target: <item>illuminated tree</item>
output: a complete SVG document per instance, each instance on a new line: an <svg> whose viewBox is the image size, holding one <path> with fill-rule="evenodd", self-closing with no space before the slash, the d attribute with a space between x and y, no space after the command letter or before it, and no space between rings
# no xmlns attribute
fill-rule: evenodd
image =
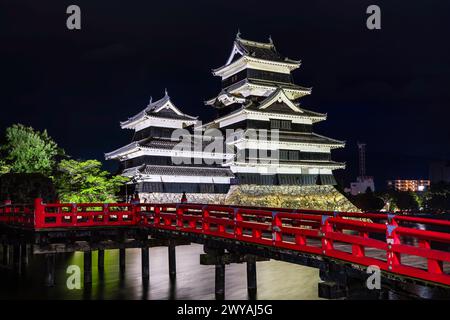
<svg viewBox="0 0 450 320"><path fill-rule="evenodd" d="M4 157L0 165L0 173L4 173L8 172L15 173L40 173L46 176L50 176L56 164L56 156L64 153L57 145L55 141L48 135L46 129L42 132L36 131L31 127L27 127L21 124L16 124L6 129L6 142L1 148L1 152Z"/></svg>
<svg viewBox="0 0 450 320"><path fill-rule="evenodd" d="M10 167L8 166L4 160L0 159L0 175L5 174L10 172Z"/></svg>
<svg viewBox="0 0 450 320"><path fill-rule="evenodd" d="M120 189L129 179L121 176L111 176L110 173L101 169L102 163L96 160L79 161L73 160L63 160L59 163L55 177L55 182L56 188L59 198L62 202L76 203L89 202L113 202L117 201L116 195Z"/></svg>

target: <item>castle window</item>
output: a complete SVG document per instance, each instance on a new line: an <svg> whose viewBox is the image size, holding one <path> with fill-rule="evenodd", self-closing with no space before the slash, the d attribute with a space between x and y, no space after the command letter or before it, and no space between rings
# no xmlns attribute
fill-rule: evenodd
<svg viewBox="0 0 450 320"><path fill-rule="evenodd" d="M287 150L279 150L280 161L281 160L289 160L289 151Z"/></svg>
<svg viewBox="0 0 450 320"><path fill-rule="evenodd" d="M291 130L291 121L287 120L271 119L270 122L271 129L276 129Z"/></svg>
<svg viewBox="0 0 450 320"><path fill-rule="evenodd" d="M299 151L297 150L290 150L289 153L289 160L299 160Z"/></svg>
<svg viewBox="0 0 450 320"><path fill-rule="evenodd" d="M276 119L271 119L270 121L270 125L271 129L280 129L281 123L280 125L280 120Z"/></svg>
<svg viewBox="0 0 450 320"><path fill-rule="evenodd" d="M287 120L281 120L281 129L287 130L291 130L291 121Z"/></svg>

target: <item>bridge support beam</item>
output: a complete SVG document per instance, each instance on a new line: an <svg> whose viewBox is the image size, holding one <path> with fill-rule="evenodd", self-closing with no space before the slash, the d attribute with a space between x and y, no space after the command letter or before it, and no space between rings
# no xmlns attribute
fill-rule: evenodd
<svg viewBox="0 0 450 320"><path fill-rule="evenodd" d="M176 248L175 243L171 240L169 240L168 251L169 274L169 276L171 281L175 280L176 276Z"/></svg>
<svg viewBox="0 0 450 320"><path fill-rule="evenodd" d="M255 299L256 297L257 287L257 283L256 262L256 258L253 256L249 256L246 263L247 267L247 284L248 294L250 299Z"/></svg>
<svg viewBox="0 0 450 320"><path fill-rule="evenodd" d="M126 249L124 248L120 248L119 251L119 263L120 273L122 276L125 272L126 260Z"/></svg>
<svg viewBox="0 0 450 320"><path fill-rule="evenodd" d="M141 254L142 278L144 282L148 282L149 278L149 248L147 247L142 247L141 250Z"/></svg>
<svg viewBox="0 0 450 320"><path fill-rule="evenodd" d="M8 251L9 249L7 244L3 244L2 249L2 264L6 266L7 266L9 262L8 259Z"/></svg>
<svg viewBox="0 0 450 320"><path fill-rule="evenodd" d="M51 287L55 285L55 258L56 258L55 254L46 254L45 256L46 268L46 272L45 285L49 287Z"/></svg>
<svg viewBox="0 0 450 320"><path fill-rule="evenodd" d="M104 250L100 249L98 251L98 258L97 256L98 262L98 271L100 272L104 272L104 252L105 254Z"/></svg>
<svg viewBox="0 0 450 320"><path fill-rule="evenodd" d="M222 264L216 264L215 267L215 296L216 300L224 300L225 296L225 264L221 263Z"/></svg>
<svg viewBox="0 0 450 320"><path fill-rule="evenodd" d="M28 245L25 243L24 242L21 246L21 258L22 268L25 268L29 263L29 254Z"/></svg>
<svg viewBox="0 0 450 320"><path fill-rule="evenodd" d="M22 266L21 259L22 255L21 254L21 248L20 244L14 244L13 247L13 264L14 272L20 275L22 272Z"/></svg>
<svg viewBox="0 0 450 320"><path fill-rule="evenodd" d="M256 261L268 261L269 259L264 257L256 256L252 254L243 254L235 252L229 252L225 253L223 249L205 246L204 248L205 254L200 254L200 265L215 265L215 286L216 298L217 300L224 299L225 293L225 265L233 263L247 263L247 285L249 297L251 299L256 299L257 285Z"/></svg>
<svg viewBox="0 0 450 320"><path fill-rule="evenodd" d="M14 262L14 246L12 245L8 245L8 266L13 266Z"/></svg>
<svg viewBox="0 0 450 320"><path fill-rule="evenodd" d="M92 282L92 251L85 251L83 255L84 255L84 263L83 267L84 275L84 284L86 285L90 285Z"/></svg>
<svg viewBox="0 0 450 320"><path fill-rule="evenodd" d="M346 298L351 299L355 297L359 299L365 299L376 300L382 298L382 290L378 289L370 290L367 286L366 281L369 275L363 270L356 270L348 266L330 261L327 261L326 264L321 266L319 276L324 281L318 284L318 289L319 297L329 299L333 299Z"/></svg>
<svg viewBox="0 0 450 320"><path fill-rule="evenodd" d="M318 285L318 295L320 298L331 299L336 299L346 297L346 292L345 288L334 282L329 281L325 281L323 282L319 282Z"/></svg>

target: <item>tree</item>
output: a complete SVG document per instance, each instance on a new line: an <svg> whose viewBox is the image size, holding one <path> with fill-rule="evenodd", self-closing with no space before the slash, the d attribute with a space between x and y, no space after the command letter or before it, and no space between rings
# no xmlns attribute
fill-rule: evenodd
<svg viewBox="0 0 450 320"><path fill-rule="evenodd" d="M50 176L56 164L56 156L65 153L57 145L55 141L48 135L46 129L42 132L36 131L31 127L27 127L21 124L16 124L6 129L6 143L1 147L1 151L4 156L3 163L0 163L1 171L5 173L4 171L14 173L40 173L46 176Z"/></svg>
<svg viewBox="0 0 450 320"><path fill-rule="evenodd" d="M63 160L59 163L55 177L55 183L59 199L63 202L75 203L90 202L113 202L117 201L116 195L122 185L128 181L128 178L121 176L111 176L110 173L101 169L101 162L94 160L81 161L71 160Z"/></svg>
<svg viewBox="0 0 450 320"><path fill-rule="evenodd" d="M394 194L395 198L395 203L397 207L401 210L418 210L419 208L419 204L414 196L414 192L403 192L399 191Z"/></svg>
<svg viewBox="0 0 450 320"><path fill-rule="evenodd" d="M384 206L384 202L382 198L375 196L375 195L369 187L367 191L367 192L352 197L353 203L353 204L359 208L364 211L377 211L381 210Z"/></svg>
<svg viewBox="0 0 450 320"><path fill-rule="evenodd" d="M2 175L10 172L10 167L8 166L4 160L0 159L0 175Z"/></svg>
<svg viewBox="0 0 450 320"><path fill-rule="evenodd" d="M450 184L442 183L432 184L430 189L426 193L424 201L424 207L429 210L437 211L446 210L450 210Z"/></svg>
<svg viewBox="0 0 450 320"><path fill-rule="evenodd" d="M0 175L0 200L8 199L15 203L33 203L34 199L40 197L45 201L43 202L52 203L57 199L54 185L52 179L39 173L8 173Z"/></svg>

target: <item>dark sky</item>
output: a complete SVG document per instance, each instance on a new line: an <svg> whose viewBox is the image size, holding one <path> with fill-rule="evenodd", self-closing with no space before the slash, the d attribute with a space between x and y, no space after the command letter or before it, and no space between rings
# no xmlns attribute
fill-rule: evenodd
<svg viewBox="0 0 450 320"><path fill-rule="evenodd" d="M449 103L450 99L450 1L364 1L360 0L322 1L217 1L147 1L79 1L46 1L0 0L0 104L0 130L18 122L40 129L46 128L59 145L75 158L95 158L103 160L103 154L129 142L131 133L120 129L118 122L144 109L151 95L156 99L162 96L166 86L174 102L187 113L209 120L214 116L213 110L203 105L203 101L219 93L220 81L209 71L224 64L229 55L237 29L241 30L243 38L265 41L271 35L279 52L293 59L302 59L303 65L294 73L297 84L314 87L312 95L302 100L304 107L328 113L328 120L318 125L315 131L347 142L347 148L334 152L334 159L347 162L348 169L340 175L353 180L357 169L357 141L367 142L368 173L375 176L378 186L382 186L388 178L427 178L428 162L434 159L450 159ZM80 5L82 13L82 30L70 32L66 27L66 7L71 4ZM366 7L374 3L381 7L382 29L373 31L366 29ZM114 168L110 162L106 168Z"/></svg>

